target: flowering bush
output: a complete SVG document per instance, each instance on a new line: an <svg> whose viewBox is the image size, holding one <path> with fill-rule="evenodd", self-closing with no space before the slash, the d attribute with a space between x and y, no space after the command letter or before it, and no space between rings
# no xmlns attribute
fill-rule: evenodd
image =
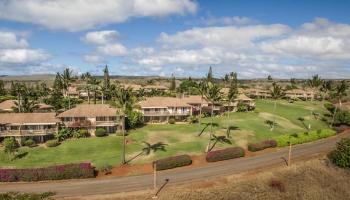
<svg viewBox="0 0 350 200"><path fill-rule="evenodd" d="M91 164L92 163L80 163L78 164L72 164L60 165L42 168L20 169L0 169L0 182L30 181L56 180L68 179L89 178L95 177L95 171Z"/></svg>
<svg viewBox="0 0 350 200"><path fill-rule="evenodd" d="M178 167L186 166L192 164L192 159L187 155L180 155L178 156L170 157L162 159L160 159L154 162L155 166L156 164L156 169L157 171L161 170L170 169Z"/></svg>
<svg viewBox="0 0 350 200"><path fill-rule="evenodd" d="M209 162L213 162L225 160L232 159L240 157L243 157L245 154L244 149L240 147L231 147L233 148L228 148L220 150L212 151L208 152L206 156L206 161Z"/></svg>
<svg viewBox="0 0 350 200"><path fill-rule="evenodd" d="M252 143L248 144L248 150L253 152L263 150L267 148L272 148L277 147L277 141L275 140L266 140L264 141L263 141L259 143Z"/></svg>

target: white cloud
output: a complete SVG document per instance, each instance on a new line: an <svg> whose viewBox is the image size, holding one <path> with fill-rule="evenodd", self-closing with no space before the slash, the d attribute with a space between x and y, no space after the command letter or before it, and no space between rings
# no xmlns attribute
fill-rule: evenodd
<svg viewBox="0 0 350 200"><path fill-rule="evenodd" d="M254 41L259 39L263 39L280 36L290 31L290 28L288 26L280 24L275 24L271 25L255 25L240 27L235 26L215 27L195 28L177 33L173 35L170 35L165 33L161 33L159 41L166 45L173 47L184 47L197 45L202 46L213 46L228 47L238 49L246 48L254 46Z"/></svg>
<svg viewBox="0 0 350 200"><path fill-rule="evenodd" d="M103 30L105 31L100 31L90 32L86 33L85 37L82 39L86 42L91 44L100 45L106 44L114 41L119 37L119 33L117 31L113 30Z"/></svg>
<svg viewBox="0 0 350 200"><path fill-rule="evenodd" d="M15 33L11 32L6 32L0 31L0 48L23 48L28 46L28 44L25 38L19 38Z"/></svg>
<svg viewBox="0 0 350 200"><path fill-rule="evenodd" d="M199 24L203 24L208 26L219 25L226 25L224 26L231 25L241 25L256 24L257 22L257 20L251 19L253 18L239 16L227 17L229 16L223 17L207 16L209 17L203 17L196 21L194 21L194 24L198 23ZM190 23L191 25L191 22Z"/></svg>
<svg viewBox="0 0 350 200"><path fill-rule="evenodd" d="M44 51L43 50L27 49L3 49L1 50L0 51L0 63L8 63L19 64L34 63L48 60L50 56Z"/></svg>
<svg viewBox="0 0 350 200"><path fill-rule="evenodd" d="M22 22L37 24L52 29L58 29L72 31L86 30L101 25L112 23L122 23L133 17L162 17L175 14L183 15L189 13L195 13L197 9L196 3L190 0L112 0L62 0L58 1L46 0L13 0L9 1L4 1L0 3L0 18Z"/></svg>
<svg viewBox="0 0 350 200"><path fill-rule="evenodd" d="M97 52L104 55L111 56L123 56L127 54L128 52L126 48L122 44L116 43L114 44L105 44L107 45L97 47Z"/></svg>
<svg viewBox="0 0 350 200"><path fill-rule="evenodd" d="M92 54L86 54L88 55L84 55L84 57L83 57L86 62L93 63L101 63L105 61L101 56Z"/></svg>
<svg viewBox="0 0 350 200"><path fill-rule="evenodd" d="M349 60L350 56L350 25L332 22L326 19L318 18L311 22L303 24L299 27L293 29L283 24L275 24L265 25L261 24L249 25L234 25L218 27L214 26L188 29L173 34L161 33L158 40L161 47L150 53L138 52L137 56L133 57L134 62L146 69L150 67L156 66L158 70L169 75L174 72L179 68L183 69L185 75L200 76L205 74L209 66L213 66L214 71L221 75L231 71L237 71L241 78L266 77L269 73L276 77L284 78L297 77L305 78L317 73L324 77L331 78L350 78Z"/></svg>
<svg viewBox="0 0 350 200"><path fill-rule="evenodd" d="M273 53L284 54L298 55L300 56L304 55L321 56L327 56L327 57L331 54L337 57L341 57L344 51L344 43L342 39L330 37L318 37L296 36L292 36L292 37L274 42L269 42L262 45L262 49L267 52Z"/></svg>

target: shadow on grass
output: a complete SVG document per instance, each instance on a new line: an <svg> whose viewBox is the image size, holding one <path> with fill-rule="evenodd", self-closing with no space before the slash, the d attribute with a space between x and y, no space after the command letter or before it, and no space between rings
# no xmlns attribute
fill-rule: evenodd
<svg viewBox="0 0 350 200"><path fill-rule="evenodd" d="M205 126L200 132L198 135L199 138L202 134L203 134L207 127L208 127L212 124L210 123L200 123L202 124L206 125ZM220 125L217 123L213 123L212 125L213 127L217 127Z"/></svg>

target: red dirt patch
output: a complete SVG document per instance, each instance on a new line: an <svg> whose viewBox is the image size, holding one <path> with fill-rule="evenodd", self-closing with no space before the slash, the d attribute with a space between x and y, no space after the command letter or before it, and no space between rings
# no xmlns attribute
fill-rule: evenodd
<svg viewBox="0 0 350 200"><path fill-rule="evenodd" d="M102 173L99 173L97 177L98 178L106 178L110 177L123 176L138 175L143 174L152 173L153 169L152 164L142 164L138 165L126 165L118 166L113 168L111 174L106 175Z"/></svg>

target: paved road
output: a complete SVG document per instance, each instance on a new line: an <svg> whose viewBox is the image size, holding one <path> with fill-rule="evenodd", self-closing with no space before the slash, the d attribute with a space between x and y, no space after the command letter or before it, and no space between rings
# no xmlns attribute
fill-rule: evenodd
<svg viewBox="0 0 350 200"><path fill-rule="evenodd" d="M55 191L59 197L72 196L115 193L142 190L152 188L153 184L153 177L151 173L146 175L123 177L116 177L105 179L95 179L73 180L48 182L30 183L0 183L0 192L14 191L29 192L40 192ZM247 157L207 164L207 165L199 167L191 167L179 168L171 170L162 171L158 173L158 180L162 181L166 178L170 179L170 184L180 184L184 182L197 181L205 180L221 176L230 175L244 172L261 168L267 168L270 166L279 166L286 165L285 161L282 157L287 157L288 153L288 148L283 148L274 152L266 153L252 157ZM299 145L294 145L292 153L292 160L305 159L311 158L321 153L324 153L329 151L335 147L335 143L341 138L350 136L350 131L337 136L321 140L311 143Z"/></svg>

